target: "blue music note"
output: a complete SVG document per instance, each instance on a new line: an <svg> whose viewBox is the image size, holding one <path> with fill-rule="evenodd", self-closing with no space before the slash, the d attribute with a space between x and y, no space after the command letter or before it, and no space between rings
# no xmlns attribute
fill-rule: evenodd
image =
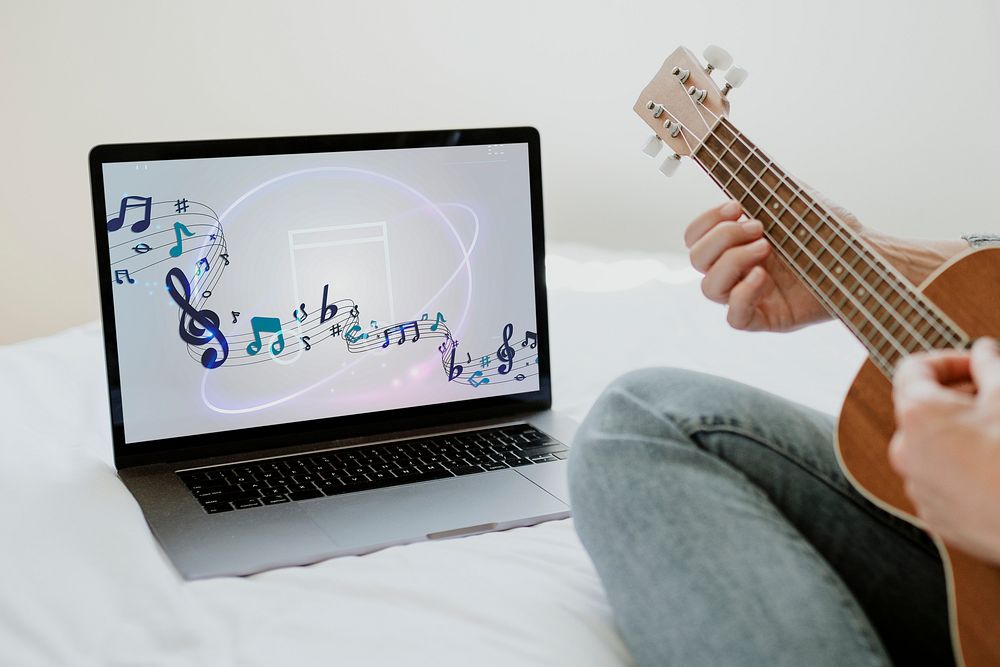
<svg viewBox="0 0 1000 667"><path fill-rule="evenodd" d="M390 342L389 337L390 331L399 330L400 338L397 344L402 345L406 340L405 332L407 328L412 327L414 332L414 336L410 342L417 342L420 338L420 333L418 325L416 321L411 321L388 327L385 329L384 334L385 341L382 346L382 348L387 348Z"/></svg>
<svg viewBox="0 0 1000 667"><path fill-rule="evenodd" d="M259 353L262 347L261 333L273 333L277 334L276 339L271 345L270 349L272 355L276 356L280 355L285 346L280 319L275 317L262 317L258 316L251 319L252 332L256 338L246 348L248 354L253 356Z"/></svg>
<svg viewBox="0 0 1000 667"><path fill-rule="evenodd" d="M183 312L179 324L179 336L188 344L202 346L214 341L220 346L221 354L213 348L208 348L201 354L201 364L207 369L219 368L228 359L229 349L228 342L219 329L220 319L216 313L208 309L198 310L190 304L190 285L183 271L176 267L169 270L165 278L165 283L168 293Z"/></svg>
<svg viewBox="0 0 1000 667"><path fill-rule="evenodd" d="M477 370L468 378L468 383L474 387L478 387L483 384L487 384L490 382L489 378L485 377L482 371Z"/></svg>
<svg viewBox="0 0 1000 667"><path fill-rule="evenodd" d="M169 250L169 254L173 257L179 257L182 253L182 242L181 231L188 237L195 235L185 225L178 221L174 225L174 229L176 237L176 244Z"/></svg>
<svg viewBox="0 0 1000 667"><path fill-rule="evenodd" d="M136 233L144 232L150 226L151 197L126 196L121 200L119 214L107 222L107 229L110 233L121 228L124 224L127 211L134 208L143 208L143 214L140 219L131 225L131 230ZM133 200L139 203L129 203Z"/></svg>

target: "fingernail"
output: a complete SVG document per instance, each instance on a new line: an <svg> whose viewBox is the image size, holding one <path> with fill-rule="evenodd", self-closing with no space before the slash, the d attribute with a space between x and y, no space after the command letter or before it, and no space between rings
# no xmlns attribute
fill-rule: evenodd
<svg viewBox="0 0 1000 667"><path fill-rule="evenodd" d="M759 235L763 230L763 225L759 220L753 219L744 223L744 229L750 234L754 236Z"/></svg>
<svg viewBox="0 0 1000 667"><path fill-rule="evenodd" d="M734 216L738 214L741 210L740 204L735 201L729 201L720 208L720 214L727 216Z"/></svg>
<svg viewBox="0 0 1000 667"><path fill-rule="evenodd" d="M764 237L753 242L753 246L758 250L762 250L768 248L768 241Z"/></svg>

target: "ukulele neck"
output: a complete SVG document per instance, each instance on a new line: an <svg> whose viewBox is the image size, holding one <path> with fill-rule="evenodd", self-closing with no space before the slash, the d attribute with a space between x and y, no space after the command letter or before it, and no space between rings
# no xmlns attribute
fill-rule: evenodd
<svg viewBox="0 0 1000 667"><path fill-rule="evenodd" d="M747 215L762 221L765 236L779 256L810 290L830 314L843 322L866 348L872 361L890 380L898 360L910 353L935 349L967 347L970 338L831 210L786 173L723 116L713 126L692 156L728 196L738 201Z"/></svg>

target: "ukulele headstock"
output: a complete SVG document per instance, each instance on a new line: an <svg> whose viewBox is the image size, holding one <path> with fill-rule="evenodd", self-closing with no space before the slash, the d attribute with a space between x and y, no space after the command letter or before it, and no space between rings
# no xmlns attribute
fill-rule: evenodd
<svg viewBox="0 0 1000 667"><path fill-rule="evenodd" d="M719 47L710 46L704 52L708 65L704 65L692 52L681 46L669 55L653 79L643 90L634 107L635 112L650 126L654 133L643 150L651 156L657 155L662 141L674 152L660 169L667 173L673 171L681 156L688 156L708 134L719 118L728 114L730 106L727 94L745 80L747 72L739 67L732 67L732 57ZM727 70L725 86L721 90L711 76L713 70Z"/></svg>

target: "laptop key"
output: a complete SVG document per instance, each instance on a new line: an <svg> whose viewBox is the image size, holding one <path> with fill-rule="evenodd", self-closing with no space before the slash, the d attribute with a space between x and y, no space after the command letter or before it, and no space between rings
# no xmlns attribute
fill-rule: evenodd
<svg viewBox="0 0 1000 667"><path fill-rule="evenodd" d="M234 509L229 503L217 503L209 506L204 507L205 512L210 514L231 511Z"/></svg>
<svg viewBox="0 0 1000 667"><path fill-rule="evenodd" d="M254 498L246 499L233 503L234 509L244 509L253 507L257 507L261 506L261 500Z"/></svg>
<svg viewBox="0 0 1000 667"><path fill-rule="evenodd" d="M288 498L293 501L298 501L324 497L323 494L317 488L312 490L296 491L288 494Z"/></svg>
<svg viewBox="0 0 1000 667"><path fill-rule="evenodd" d="M494 471L506 469L510 467L505 464L500 462L494 462L492 463L487 463L482 466L486 471Z"/></svg>
<svg viewBox="0 0 1000 667"><path fill-rule="evenodd" d="M451 471L454 475L459 476L478 473L483 472L483 468L479 466L469 465L464 465L451 468Z"/></svg>

